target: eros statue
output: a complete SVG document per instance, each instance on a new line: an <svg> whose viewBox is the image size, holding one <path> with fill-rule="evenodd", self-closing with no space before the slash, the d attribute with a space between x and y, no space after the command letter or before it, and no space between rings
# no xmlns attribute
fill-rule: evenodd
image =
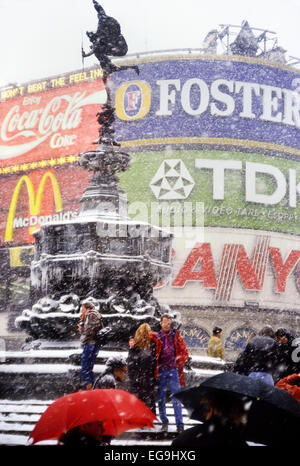
<svg viewBox="0 0 300 466"><path fill-rule="evenodd" d="M107 16L104 10L96 0L93 0L94 8L96 9L98 17L98 26L96 32L91 32L87 31L86 33L92 45L90 47L91 51L86 54L82 48L82 57L87 57L94 54L98 60L103 71L103 78L105 84L107 79L107 78L111 73L131 68L135 70L139 75L139 70L137 66L118 66L112 63L109 56L121 57L126 55L128 48L126 41L121 32L120 24L113 17Z"/></svg>

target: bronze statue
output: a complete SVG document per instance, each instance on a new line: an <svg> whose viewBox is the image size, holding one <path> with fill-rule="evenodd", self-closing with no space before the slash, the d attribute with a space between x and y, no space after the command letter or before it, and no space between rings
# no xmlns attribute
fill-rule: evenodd
<svg viewBox="0 0 300 466"><path fill-rule="evenodd" d="M103 70L103 80L106 81L108 75L114 72L132 68L139 74L139 70L137 66L118 66L112 63L109 56L121 57L126 55L128 48L126 41L121 32L120 24L113 17L107 16L104 10L96 0L92 0L98 16L98 26L95 33L87 31L86 34L92 44L90 47L91 49L89 53L85 53L82 48L82 56L87 57L94 54L99 61L100 65Z"/></svg>

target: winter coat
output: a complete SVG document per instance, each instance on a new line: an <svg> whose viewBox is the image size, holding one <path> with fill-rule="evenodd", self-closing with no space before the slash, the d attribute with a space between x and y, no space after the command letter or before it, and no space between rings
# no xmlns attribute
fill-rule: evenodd
<svg viewBox="0 0 300 466"><path fill-rule="evenodd" d="M84 316L82 324L81 337L81 342L83 345L87 343L90 344L95 344L95 338L97 333L103 328L102 317L100 313L95 309L88 309Z"/></svg>
<svg viewBox="0 0 300 466"><path fill-rule="evenodd" d="M129 349L128 354L127 364L128 368L128 375L130 383L135 384L144 385L149 388L149 384L154 384L155 380L156 356L156 342L152 338L149 349L146 349L135 346Z"/></svg>
<svg viewBox="0 0 300 466"><path fill-rule="evenodd" d="M93 387L93 389L115 389L116 387L116 381L111 368L107 368L98 376L94 382Z"/></svg>
<svg viewBox="0 0 300 466"><path fill-rule="evenodd" d="M225 359L224 354L224 349L220 338L216 336L212 336L209 340L207 350L207 355L211 357L217 358L218 357L224 360Z"/></svg>
<svg viewBox="0 0 300 466"><path fill-rule="evenodd" d="M278 381L275 386L278 388L285 390L292 396L300 403L300 375L295 373L288 376Z"/></svg>
<svg viewBox="0 0 300 466"><path fill-rule="evenodd" d="M217 446L234 447L247 447L248 445L238 429L233 424L224 423L218 416L213 416L210 420L206 421L202 424L200 424L186 430L175 438L172 443L172 447L180 448L185 447Z"/></svg>
<svg viewBox="0 0 300 466"><path fill-rule="evenodd" d="M153 335L152 337L149 349L144 349L137 346L129 349L127 361L130 391L141 400L155 413L155 380L156 358L156 343L155 338Z"/></svg>
<svg viewBox="0 0 300 466"><path fill-rule="evenodd" d="M76 426L76 427L72 429L66 433L61 436L57 444L61 446L76 447L90 447L107 446L110 444L106 440L105 436L103 436L103 440L101 441L96 440L95 438L89 435L80 432L79 427L80 426Z"/></svg>
<svg viewBox="0 0 300 466"><path fill-rule="evenodd" d="M278 362L278 344L274 339L268 336L256 336L250 340L243 352L238 357L233 367L233 371L243 375L248 375L252 372L265 372L273 375L276 369Z"/></svg>
<svg viewBox="0 0 300 466"><path fill-rule="evenodd" d="M175 353L176 359L176 364L178 371L180 383L181 387L185 385L184 366L189 356L189 354L185 342L183 338L180 334L180 332L177 328L177 330L171 330L174 338ZM157 351L156 356L156 366L155 375L157 379L159 372L159 359L162 349L162 342L160 337L162 330L156 334L156 347Z"/></svg>
<svg viewBox="0 0 300 466"><path fill-rule="evenodd" d="M296 347L292 345L293 341L293 337L290 337L288 342L286 344L280 343L278 346L278 365L276 381L282 379L292 374L300 372L300 363L296 361L293 361L293 353Z"/></svg>

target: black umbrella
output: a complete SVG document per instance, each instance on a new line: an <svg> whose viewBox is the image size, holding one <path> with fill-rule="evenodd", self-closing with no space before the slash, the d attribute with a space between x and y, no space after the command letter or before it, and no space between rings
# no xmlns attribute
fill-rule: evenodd
<svg viewBox="0 0 300 466"><path fill-rule="evenodd" d="M191 418L196 420L203 421L205 420L204 406L201 402L204 396L213 392L226 393L231 393L235 394L239 397L245 397L245 400L252 400L248 413L248 419L246 427L246 440L269 445L279 442L288 443L292 443L296 435L296 426L299 430L300 424L300 404L287 392L267 384L258 379L252 378L231 372L225 372L207 379L199 385L183 389L174 395L180 400L187 410Z"/></svg>

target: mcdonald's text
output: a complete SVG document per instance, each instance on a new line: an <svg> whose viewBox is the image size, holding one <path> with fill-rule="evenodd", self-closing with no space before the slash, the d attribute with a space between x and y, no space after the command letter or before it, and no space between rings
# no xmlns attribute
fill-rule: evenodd
<svg viewBox="0 0 300 466"><path fill-rule="evenodd" d="M66 212L62 212L56 213L52 215L45 215L43 216L33 215L29 217L23 217L15 218L13 222L13 229L36 226L41 226L46 223L55 221L59 222L68 221L78 216L78 212L74 211L68 211Z"/></svg>

